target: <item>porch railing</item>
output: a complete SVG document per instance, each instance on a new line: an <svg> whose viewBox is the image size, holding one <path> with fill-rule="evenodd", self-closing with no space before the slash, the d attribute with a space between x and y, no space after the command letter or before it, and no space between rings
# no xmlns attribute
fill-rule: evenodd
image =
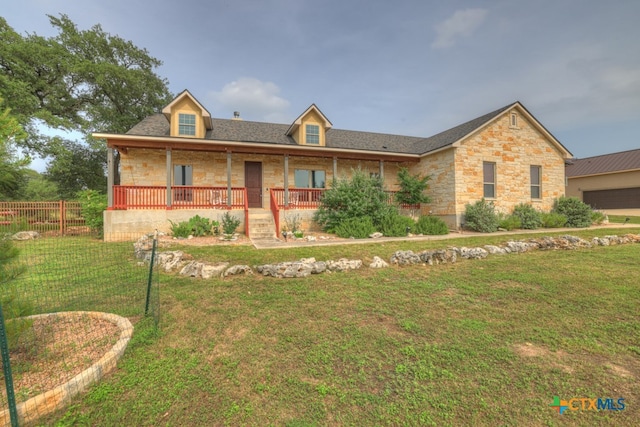
<svg viewBox="0 0 640 427"><path fill-rule="evenodd" d="M246 189L242 187L232 187L230 193L227 187L176 186L170 188L170 204L167 203L167 186L129 186L115 185L113 189L113 205L110 209L120 210L135 209L195 209L199 208L234 209L245 209L247 205Z"/></svg>
<svg viewBox="0 0 640 427"><path fill-rule="evenodd" d="M274 200L278 208L283 209L316 209L320 206L320 201L326 189L302 189L296 188L287 190L289 194L288 201L288 206L285 202L285 192L283 188L274 188L270 189L272 204ZM387 195L387 204L395 204L395 195L397 191L390 191L384 191ZM421 205L403 204L398 205L404 209L419 209Z"/></svg>

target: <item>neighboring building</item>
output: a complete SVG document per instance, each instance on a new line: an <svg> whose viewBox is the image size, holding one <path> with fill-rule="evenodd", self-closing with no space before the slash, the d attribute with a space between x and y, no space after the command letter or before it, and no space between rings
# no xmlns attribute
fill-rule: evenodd
<svg viewBox="0 0 640 427"><path fill-rule="evenodd" d="M574 160L566 168L567 182L567 196L577 197L595 209L621 209L640 208L640 149L633 150Z"/></svg>
<svg viewBox="0 0 640 427"><path fill-rule="evenodd" d="M499 210L507 212L520 203L529 203L540 210L550 210L555 198L565 195L565 161L573 156L519 101L428 138L332 129L332 124L316 105L311 105L291 125L243 121L236 112L233 119L215 119L188 91L184 91L158 114L146 118L125 134L93 134L97 138L105 138L108 149L108 209L105 213L105 239L110 240L134 236L157 229L168 231L170 221L183 221L197 214L217 220L225 208L242 220L245 231L252 236L277 234L286 214L296 213L301 216L307 229L312 228L311 218L324 191L334 179L349 176L355 167L380 176L389 192L398 191L397 171L405 166L412 174L431 175L429 194L433 202L422 206L420 211L441 217L454 229L461 225L466 204L485 198L493 201ZM114 185L113 160L116 149L120 156L120 185Z"/></svg>

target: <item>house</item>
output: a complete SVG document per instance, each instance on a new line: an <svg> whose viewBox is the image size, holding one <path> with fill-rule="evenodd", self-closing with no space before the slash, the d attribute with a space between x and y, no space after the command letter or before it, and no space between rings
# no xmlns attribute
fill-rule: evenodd
<svg viewBox="0 0 640 427"><path fill-rule="evenodd" d="M635 209L640 208L640 149L626 151L573 160L566 168L567 184L567 196L577 197L595 209Z"/></svg>
<svg viewBox="0 0 640 427"><path fill-rule="evenodd" d="M311 105L290 124L262 123L242 120L237 112L232 119L211 118L210 112L186 89L159 113L144 119L125 134L95 133L94 137L106 140L108 151L108 208L104 217L106 240L130 238L156 229L168 231L171 222L183 221L197 214L217 220L226 211L241 219L244 231L253 238L262 235L277 236L286 215L299 214L307 230L313 228L312 216L324 191L334 179L350 176L352 170L358 168L381 177L390 194L398 190L397 171L405 166L413 174L431 175L429 194L433 201L420 207L422 212L442 217L453 229L461 226L466 204L485 198L493 201L499 210L507 212L520 203L529 203L542 210L550 210L555 199L565 194L565 162L573 155L518 101L433 136L417 137L334 129L332 123L316 105ZM114 185L113 164L116 150L120 157L120 184Z"/></svg>

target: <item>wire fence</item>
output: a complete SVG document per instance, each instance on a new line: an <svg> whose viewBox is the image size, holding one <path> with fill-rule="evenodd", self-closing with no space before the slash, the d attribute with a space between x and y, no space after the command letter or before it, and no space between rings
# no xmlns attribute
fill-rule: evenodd
<svg viewBox="0 0 640 427"><path fill-rule="evenodd" d="M117 360L123 354L135 324L143 319L159 323L159 275L154 263L142 262L136 259L132 242L104 242L90 235L56 237L22 231L19 235L27 240L14 240L15 234L8 233L0 234L0 313L4 318L0 328L0 349L2 353L2 380L3 390L0 396L0 425L28 425L43 416L64 407L75 394L85 390L107 372L115 367ZM154 258L155 243L154 239L147 258Z"/></svg>

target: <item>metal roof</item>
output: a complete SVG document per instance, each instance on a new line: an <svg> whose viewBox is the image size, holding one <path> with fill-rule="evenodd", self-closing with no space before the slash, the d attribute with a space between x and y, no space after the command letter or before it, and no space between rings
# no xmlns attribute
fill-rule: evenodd
<svg viewBox="0 0 640 427"><path fill-rule="evenodd" d="M572 163L566 166L566 176L569 178L610 173L623 171L636 170L640 170L640 149L614 153L580 159L574 159Z"/></svg>

